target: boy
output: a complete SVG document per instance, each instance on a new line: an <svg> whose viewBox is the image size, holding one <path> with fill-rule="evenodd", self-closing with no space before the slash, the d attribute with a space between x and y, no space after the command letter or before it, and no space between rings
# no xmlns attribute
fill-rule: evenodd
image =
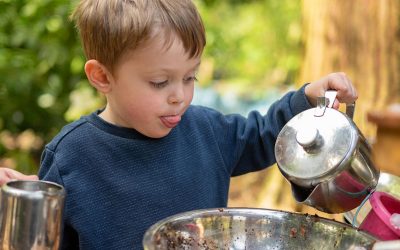
<svg viewBox="0 0 400 250"><path fill-rule="evenodd" d="M339 92L335 107L341 102L353 102L357 95L349 79L342 73L335 73L304 86L296 92L290 92L274 104L264 116L254 111L247 118L237 115L223 115L209 108L191 105L196 74L200 64L201 55L206 42L204 29L200 16L191 0L81 0L73 15L80 33L86 56L85 72L92 86L106 96L107 104L104 108L66 126L46 147L43 154L39 174L40 179L59 183L65 187L67 194L64 217L63 249L142 249L141 241L145 230L159 220L176 213L197 209L227 206L227 201L230 177L262 169L274 163L274 143L281 128L297 113L316 105L316 98L329 89L335 89Z"/></svg>

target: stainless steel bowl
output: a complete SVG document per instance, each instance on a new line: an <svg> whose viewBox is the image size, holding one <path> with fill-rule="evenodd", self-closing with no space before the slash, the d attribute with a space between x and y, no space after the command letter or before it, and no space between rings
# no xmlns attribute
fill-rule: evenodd
<svg viewBox="0 0 400 250"><path fill-rule="evenodd" d="M255 249L300 249L304 250L311 249L370 249L377 239L372 236L346 224L322 218L314 215L300 214L276 210L239 208L226 208L224 209L208 209L185 212L165 219L151 226L144 235L143 244L145 250L168 249L244 249L248 250Z"/></svg>

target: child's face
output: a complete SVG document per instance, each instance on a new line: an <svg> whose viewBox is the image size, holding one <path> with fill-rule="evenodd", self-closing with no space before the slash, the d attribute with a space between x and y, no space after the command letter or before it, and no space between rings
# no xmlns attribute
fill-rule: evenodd
<svg viewBox="0 0 400 250"><path fill-rule="evenodd" d="M156 138L160 138L167 135L179 122L182 116L192 101L194 88L195 76L200 63L200 57L189 58L180 40L176 36L170 47L166 47L161 36L156 36L148 45L136 51L125 58L116 68L114 76L111 80L111 88L110 92L106 94L107 98L107 107L100 116L109 122L119 126L132 128L149 137Z"/></svg>

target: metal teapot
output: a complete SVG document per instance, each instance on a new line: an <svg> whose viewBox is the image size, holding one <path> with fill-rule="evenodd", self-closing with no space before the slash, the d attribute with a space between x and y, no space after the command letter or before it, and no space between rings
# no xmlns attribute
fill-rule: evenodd
<svg viewBox="0 0 400 250"><path fill-rule="evenodd" d="M374 164L372 160L371 148L366 139L359 130L353 121L355 103L346 105L346 114L332 108L333 103L336 97L336 91L327 91L324 97L320 97L316 108L306 110L292 118L279 133L275 147L275 155L279 169L291 185L293 196L298 202L306 204L326 213L341 213L349 211L360 205L363 200L375 189L379 179L379 170Z"/></svg>

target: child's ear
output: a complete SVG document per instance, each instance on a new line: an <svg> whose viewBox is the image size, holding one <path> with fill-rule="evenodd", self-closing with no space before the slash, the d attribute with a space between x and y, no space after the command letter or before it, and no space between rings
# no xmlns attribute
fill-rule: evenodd
<svg viewBox="0 0 400 250"><path fill-rule="evenodd" d="M94 87L100 92L104 94L108 93L111 89L110 79L111 75L110 76L109 72L105 66L98 61L96 60L91 59L86 62L85 67L85 72L89 81L93 87Z"/></svg>

